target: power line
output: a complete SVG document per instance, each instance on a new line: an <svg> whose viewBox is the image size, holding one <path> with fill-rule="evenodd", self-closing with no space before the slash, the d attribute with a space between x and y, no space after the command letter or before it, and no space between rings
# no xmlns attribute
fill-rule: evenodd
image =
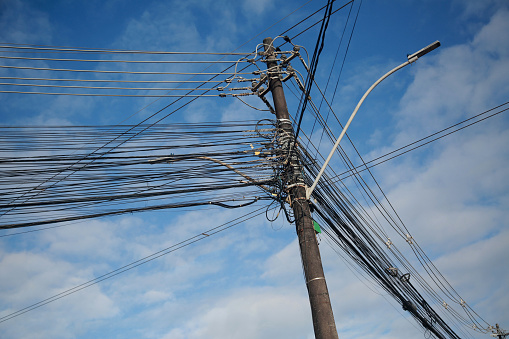
<svg viewBox="0 0 509 339"><path fill-rule="evenodd" d="M187 61L179 60L120 60L98 59L75 59L53 58L31 57L24 57L4 56L0 55L0 59L15 60L45 61L75 62L94 62L117 63L134 63L157 64L199 64L203 63L210 64L216 64L227 63L229 64L233 62L240 63L245 63L250 62L247 60L239 59L234 61L226 60L217 60L213 61L199 60L185 60Z"/></svg>
<svg viewBox="0 0 509 339"><path fill-rule="evenodd" d="M0 65L0 68L2 68L32 70L57 71L74 72L97 73L132 74L141 74L148 75L146 74L169 75L232 75L245 75L247 74L252 75L252 72L190 72L166 72L144 71L131 71L109 70L94 70L74 69L52 68L38 67L18 66Z"/></svg>
<svg viewBox="0 0 509 339"><path fill-rule="evenodd" d="M18 83L1 83L0 81L0 86L16 86L33 87L58 88L81 89L91 89L114 90L136 90L141 91L145 90L174 91L192 91L207 90L211 90L211 88L187 88L175 87L171 88L145 87L122 87L100 86L89 86L67 85L38 84ZM220 90L216 88L215 90ZM235 90L235 88L232 89Z"/></svg>
<svg viewBox="0 0 509 339"><path fill-rule="evenodd" d="M145 131L149 128L153 126L161 121L178 110L184 107L192 102L198 98L199 96L193 98L175 110L169 113L162 118L145 128L141 131L131 136L127 139L120 143L120 145L130 140L135 136ZM151 115L140 123L138 125L147 121L169 107L176 103L184 97L182 96L177 99ZM311 0L306 3L295 10L286 16L282 19L270 26L269 28L296 12L299 9L303 7L311 1ZM90 154L92 154L98 151L112 142L118 139L120 136L108 142L104 145L95 150ZM232 66L224 70L220 73L209 73L215 76L208 80L211 80L213 79L220 74L225 74L226 70L232 67ZM74 171L62 178L57 179L57 181L52 184L52 186L76 172ZM56 176L56 175L49 179L48 179L41 184L36 187L36 189L49 180L53 180ZM134 127L133 127L124 132L126 133L130 132ZM231 74L244 74L236 71L235 73L228 73ZM194 73L195 75L200 74L207 74L202 72L203 73ZM257 36L266 31L268 28L267 29L258 34ZM83 159L79 159L77 163L81 162ZM256 36L251 39L248 42L254 39ZM246 44L247 42L242 45L239 48ZM88 70L87 72L93 72ZM102 72L108 72L107 70ZM184 74L183 72L178 74ZM192 72L187 74L193 74ZM210 67L209 65L206 69ZM87 155L84 159L88 157ZM158 100L161 98L160 96Z"/></svg>
<svg viewBox="0 0 509 339"><path fill-rule="evenodd" d="M402 233L403 239L410 241L412 241L413 247L411 247L420 263L436 285L445 295L447 297L462 305L466 315L470 318L470 322L451 307L449 307L444 315L447 317L451 317L451 321L454 322L458 321L462 324L469 326L472 324L481 331L487 332L487 323L480 317L475 314L467 304L463 302L463 301L452 287L420 248L415 241L409 240L408 234ZM440 304L444 302L437 292L434 291L408 262L398 251L398 260L402 260L403 267L409 269L417 280L418 282L429 295ZM360 180L361 186L366 187L367 193L370 192L369 196L376 200L372 202L377 206L382 206L380 201L376 197L371 191L362 177L356 175L356 180ZM342 197L341 200L337 200L334 204L339 204L341 213L343 215L347 212L346 206L350 206L352 208L351 203L346 200L346 197ZM326 195L336 194L340 192L339 188L335 188L333 183L327 177L322 185L328 186L332 186ZM422 314L416 314L418 321L426 325L425 329L428 330L430 325L429 321L423 322ZM306 166L316 166L316 162L308 157L304 157ZM341 218L348 222L353 222L352 215L347 214ZM388 237L385 235L385 241L383 236L377 235L379 241L384 245ZM396 249L395 245L392 244L389 238L389 249ZM445 331L454 337L455 335L445 326ZM383 215L388 215L388 211L384 209L380 211ZM386 219L390 223L395 223L395 219ZM376 234L375 228L373 228L367 224L368 227ZM342 247L345 252L349 253L348 247ZM357 257L354 261L355 263L359 263L359 258ZM423 306L425 311L428 312L428 306ZM409 299L400 299L400 302L405 302ZM313 177L317 174L310 174L309 177ZM360 228L358 224L355 228L356 229ZM341 233L344 233L348 231L342 230ZM359 240L355 240L354 243L358 243ZM324 124L324 129L328 131ZM316 115L320 115L318 111ZM305 152L302 148L301 151ZM321 124L323 122L319 120Z"/></svg>
<svg viewBox="0 0 509 339"><path fill-rule="evenodd" d="M74 96L97 97L152 97L156 98L171 97L181 98L188 97L196 98L203 97L217 97L236 96L232 93L216 94L162 94L158 95L142 94L111 94L89 93L75 93L53 92L47 92L25 91L10 91L0 90L0 93L21 94L51 95Z"/></svg>
<svg viewBox="0 0 509 339"><path fill-rule="evenodd" d="M368 161L363 164L330 178L333 179L343 180L353 175L348 173L354 172L359 173L369 168L374 167L412 151L438 140L481 122L498 115L509 110L509 107L489 115L483 118L439 136L435 138L428 140L427 139L431 138L453 128L463 124L469 121L482 116L497 109L501 108L509 103L509 102L506 102L476 115L472 117L459 122L427 136L401 147ZM407 148L426 140L427 141L414 147L404 150ZM395 153L397 154L390 157L389 156ZM373 163L375 163L369 166L366 165ZM399 153L396 153L400 151L404 151ZM343 176L347 174L350 175Z"/></svg>
<svg viewBox="0 0 509 339"><path fill-rule="evenodd" d="M203 80L126 80L104 79L73 79L51 78L46 78L12 77L0 76L0 79L20 80L39 81L51 81L78 82L96 82L103 83L107 82L109 83L113 82L122 83L205 83L223 83L223 80L209 80L211 81ZM17 83L9 83L8 85L13 85Z"/></svg>
<svg viewBox="0 0 509 339"><path fill-rule="evenodd" d="M48 51L69 52L92 53L134 54L145 54L168 55L222 55L226 56L231 55L239 56L246 55L246 53L238 52L190 52L168 51L153 51L131 50L96 49L69 47L58 46L40 45L21 44L5 43L1 43L0 48L7 49L14 49L34 51Z"/></svg>
<svg viewBox="0 0 509 339"><path fill-rule="evenodd" d="M159 125L147 130L151 125L129 126L79 127L73 126L51 127L0 127L0 174L0 209L2 213L0 228L8 229L142 211L170 208L178 208L211 204L228 208L224 203L237 201L243 205L250 201L264 199L274 181L273 167L280 163L279 154L268 146L275 130L272 121L260 121L255 123L238 122ZM138 134L140 129L147 132L134 143L113 144L99 152L97 146L123 135L129 138ZM68 154L68 150L75 150L77 145L82 146L78 154ZM163 198L173 198L170 203L162 204L157 202ZM58 176L58 185L49 181ZM237 189L235 194L225 192L232 188ZM136 202L144 202L143 207L135 206ZM50 208L52 212L51 217L45 214ZM32 156L23 156L27 150ZM126 135L125 128L132 131Z"/></svg>
<svg viewBox="0 0 509 339"><path fill-rule="evenodd" d="M312 59L308 71L308 75L305 83L306 89L304 93L302 93L301 99L297 111L300 111L299 117L295 134L295 139L297 140L300 130L300 128L304 112L305 111L310 94L318 63L320 55L324 47L325 40L325 36L328 26L332 10L332 6L333 2L329 0L326 7L322 24L318 35L316 44Z"/></svg>

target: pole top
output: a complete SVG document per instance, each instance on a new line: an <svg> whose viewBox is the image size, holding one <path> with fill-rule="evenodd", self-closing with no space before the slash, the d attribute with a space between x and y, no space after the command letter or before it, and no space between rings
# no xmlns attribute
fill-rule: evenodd
<svg viewBox="0 0 509 339"><path fill-rule="evenodd" d="M273 40L271 37L265 37L267 38L263 39L263 43L266 44L271 44Z"/></svg>

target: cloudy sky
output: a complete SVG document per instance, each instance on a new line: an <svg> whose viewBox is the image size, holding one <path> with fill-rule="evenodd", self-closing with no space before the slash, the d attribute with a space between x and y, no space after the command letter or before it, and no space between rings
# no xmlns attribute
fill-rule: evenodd
<svg viewBox="0 0 509 339"><path fill-rule="evenodd" d="M280 219L270 224L263 215L29 312L0 323L1 338L313 338L313 330L294 226ZM509 7L506 1L443 0L366 0L361 4L358 0L332 16L317 71L317 83L324 89L331 74L331 84L326 96L331 99L334 85L339 82L332 107L344 123L366 89L384 73L406 60L406 56L439 39L443 46L387 79L369 96L352 125L349 133L365 162L509 101ZM506 112L500 114L373 168L373 174L410 232L458 293L487 323L509 329L509 298L507 294L509 247L509 119ZM0 42L8 43L132 50L212 52L251 51L267 36L277 36L326 4L322 1L212 1L78 1L0 0ZM145 213L82 222L54 229L0 238L0 317L10 314L239 217L252 210L199 209ZM321 237L320 248L340 338L421 338L424 334L396 302L350 267ZM96 125L139 122L166 105L164 100L153 103L154 98L112 98L1 94L0 121L1 125ZM270 114L253 110L231 98L202 98L166 119L165 123L259 119ZM312 53L320 25L293 39ZM293 36L323 17L322 11L291 32ZM462 328L457 330L461 337L474 338L490 337ZM308 113L303 119L303 129L310 132L314 117ZM290 115L296 116L298 100L288 98ZM329 124L337 136L341 132L337 123L331 120ZM321 130L316 130L310 139L318 143ZM335 55L344 30L343 40L333 69ZM335 158L336 173L345 170ZM324 152L329 145L323 141L319 149ZM7 76L9 71L2 68L0 75ZM336 1L335 9L347 2Z"/></svg>

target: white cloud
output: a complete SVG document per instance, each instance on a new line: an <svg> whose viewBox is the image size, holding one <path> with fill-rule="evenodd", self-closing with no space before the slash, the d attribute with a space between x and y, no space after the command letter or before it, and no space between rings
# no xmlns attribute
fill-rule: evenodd
<svg viewBox="0 0 509 339"><path fill-rule="evenodd" d="M249 289L242 289L222 300L218 300L215 304L210 306L207 311L189 320L184 327L170 331L164 338L172 339L181 338L218 338L222 337L237 338L260 338L264 337L291 338L310 338L310 327L301 324L311 315L306 304L307 298L302 295L296 295L290 290L281 287L276 289L269 288Z"/></svg>
<svg viewBox="0 0 509 339"><path fill-rule="evenodd" d="M275 232L259 218L222 234L207 239L111 280L51 304L8 323L5 337L88 337L103 321L104 328L129 331L138 337L197 338L224 337L260 338L312 338L312 332L309 308L293 226ZM416 239L435 260L438 267L465 298L491 322L508 318L505 310L508 303L503 282L508 279L503 260L507 258L508 190L507 178L509 137L505 117L499 116L433 144L424 157L412 152L400 163L388 163L377 168L377 177ZM160 213L163 226L157 228L155 217L125 218L117 225L102 221L86 223L87 227L69 228L41 235L37 247L24 251L2 246L0 272L10 272L0 283L0 298L6 306L2 315L92 278L113 268L144 256L238 216L238 212L202 210L180 215L176 213ZM466 44L445 47L415 64L415 80L408 89L396 117L399 122L393 143L394 147L490 107L507 97L508 61L508 12L502 9ZM400 313L405 314L398 304L394 310L382 297L368 290L373 287L368 281L359 281L322 241L321 249L331 297L341 338L409 338L420 334ZM122 48L161 49L226 50L233 46L235 39L223 33L217 40L199 30L199 17L192 12L196 2L163 4L147 8L140 16L132 19L116 46ZM187 117L188 121L230 119L243 120L248 112L242 103L233 100L215 114L215 107L207 103L195 106L199 114ZM217 15L211 25L234 36L239 29L233 6ZM62 98L39 121L68 122L73 103ZM355 101L353 87L363 87L366 79L372 79L377 68L373 67L355 77L348 87L343 88L343 101ZM270 8L267 2L245 2L238 6L252 6L253 13L266 13ZM254 113L248 117L267 117L268 113ZM204 9L214 10L212 4Z"/></svg>
<svg viewBox="0 0 509 339"><path fill-rule="evenodd" d="M483 1L469 0L454 0L453 3L461 13L461 14L465 19L473 17L480 17L485 16L488 12L488 15L493 13L499 8L508 5L504 0L487 0Z"/></svg>
<svg viewBox="0 0 509 339"><path fill-rule="evenodd" d="M418 68L415 75L415 79L409 87L402 100L400 110L396 115L400 132L396 138L395 144L399 145L415 140L416 136L423 136L465 118L481 112L506 101L507 80L509 76L509 55L507 47L509 43L507 35L500 33L509 29L509 11L500 10L484 28L476 35L471 43L454 46L442 46L438 51L438 55L431 55L418 61Z"/></svg>
<svg viewBox="0 0 509 339"><path fill-rule="evenodd" d="M28 44L33 43L42 43L51 44L51 39L52 29L48 15L36 9L25 2L20 0L15 0L11 1L2 1L0 4L0 40L4 42L12 42Z"/></svg>
<svg viewBox="0 0 509 339"><path fill-rule="evenodd" d="M261 15L262 14L268 10L269 10L275 7L272 1L268 0L259 0L255 1L251 0L244 0L242 5L245 12L246 16L252 16L253 14L257 15Z"/></svg>
<svg viewBox="0 0 509 339"><path fill-rule="evenodd" d="M503 115L493 118L436 142L422 150L409 153L400 161L386 163L375 170L390 199L415 238L465 300L489 322L503 321L508 316L503 307L498 309L498 315L488 303L508 303L509 299L500 293L497 282L507 280L508 272L503 268L502 259L509 257L506 241L507 236L509 191L507 180L509 164L507 118ZM501 32L509 31L509 12L501 8L470 42L454 46L442 46L435 56L426 56L417 67L414 80L403 97L400 110L395 114L398 122L393 144L395 148L497 105L507 101L509 82L509 59L507 34ZM403 240L400 248L409 248ZM411 256L411 252L406 250L404 255ZM380 155L385 149L374 151Z"/></svg>
<svg viewBox="0 0 509 339"><path fill-rule="evenodd" d="M0 263L0 270L7 273L0 284L0 298L4 303L0 314L4 316L40 301L43 296L50 297L70 288L80 284L92 278L91 270L80 268L62 260L56 260L45 255L26 252L13 252L2 255ZM31 316L27 317L23 315L8 321L8 325L3 330L5 337L43 338L52 337L73 337L78 334L81 323L113 317L118 311L111 299L102 292L99 286L95 285L82 292L79 297L73 296L65 297L65 308L58 304L64 300L58 300L41 308L31 311ZM48 319L54 319L51 323Z"/></svg>

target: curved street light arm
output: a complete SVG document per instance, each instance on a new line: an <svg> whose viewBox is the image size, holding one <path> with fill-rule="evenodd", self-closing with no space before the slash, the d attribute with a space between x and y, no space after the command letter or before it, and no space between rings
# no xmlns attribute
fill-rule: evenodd
<svg viewBox="0 0 509 339"><path fill-rule="evenodd" d="M381 82L390 75L402 68L414 62L419 58L440 46L440 42L436 40L436 42L409 56L408 55L409 60L391 70L384 75L375 82L365 93L360 100L343 129L335 144L329 154L321 169L316 178L312 186L306 189L306 198L309 199L315 188L324 171L331 159L334 153L356 114L365 99L374 88Z"/></svg>

